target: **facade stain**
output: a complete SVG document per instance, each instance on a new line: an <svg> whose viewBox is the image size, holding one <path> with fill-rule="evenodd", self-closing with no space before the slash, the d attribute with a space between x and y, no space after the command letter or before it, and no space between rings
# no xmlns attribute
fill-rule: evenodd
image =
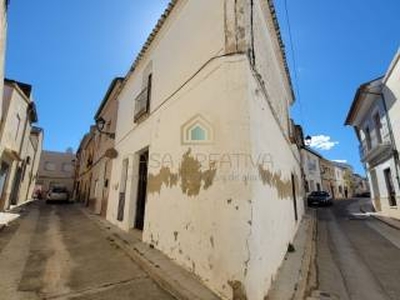
<svg viewBox="0 0 400 300"><path fill-rule="evenodd" d="M212 247L213 249L215 245L214 242L214 238L212 235L210 238L210 243Z"/></svg>
<svg viewBox="0 0 400 300"><path fill-rule="evenodd" d="M174 237L176 243L178 241L178 237L179 233L176 231L174 233Z"/></svg>
<svg viewBox="0 0 400 300"><path fill-rule="evenodd" d="M242 282L238 281L229 281L228 283L231 288L232 288L233 292L233 300L248 300L244 286Z"/></svg>
<svg viewBox="0 0 400 300"><path fill-rule="evenodd" d="M196 196L200 194L201 189L206 190L212 186L216 175L217 170L215 166L215 162L211 162L209 168L204 171L201 170L202 166L200 162L196 158L191 155L191 148L183 155L178 174L172 172L169 167L162 167L157 175L149 174L148 187L148 193L152 194L156 193L160 194L163 185L168 188L171 188L175 186L180 182L180 186L183 193L189 196Z"/></svg>
<svg viewBox="0 0 400 300"><path fill-rule="evenodd" d="M181 181L181 188L183 193L189 196L197 196L200 192L202 185L204 190L207 190L213 183L216 173L215 163L211 163L209 169L205 171L201 171L201 163L195 158L191 154L191 148L183 156L183 158L180 169L179 173Z"/></svg>
<svg viewBox="0 0 400 300"><path fill-rule="evenodd" d="M156 193L160 194L161 188L163 184L167 187L171 188L172 187L176 186L178 182L178 175L171 172L170 168L168 167L162 167L157 175L149 174L148 186L148 190L149 194Z"/></svg>
<svg viewBox="0 0 400 300"><path fill-rule="evenodd" d="M292 184L290 180L285 180L282 178L282 174L280 171L276 173L264 168L263 166L259 165L258 169L261 180L264 185L268 185L271 187L275 188L277 190L279 199L287 199L292 197Z"/></svg>

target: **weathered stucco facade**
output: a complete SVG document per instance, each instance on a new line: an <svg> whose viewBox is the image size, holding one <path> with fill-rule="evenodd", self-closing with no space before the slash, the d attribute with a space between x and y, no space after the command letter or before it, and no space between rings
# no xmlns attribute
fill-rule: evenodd
<svg viewBox="0 0 400 300"><path fill-rule="evenodd" d="M393 217L400 218L399 208L398 204L400 201L400 177L398 148L400 144L400 106L399 102L400 92L400 84L398 79L400 72L400 52L398 52L385 75L364 84L359 87L345 124L355 127L360 144L360 155L368 174L368 178L371 189L371 194L374 201L375 208L386 215Z"/></svg>
<svg viewBox="0 0 400 300"><path fill-rule="evenodd" d="M69 192L72 197L74 183L75 173L75 157L74 153L70 152L43 151L40 158L40 164L38 173L37 186L40 190L44 192L48 192L51 188L56 186L61 187L65 187Z"/></svg>
<svg viewBox="0 0 400 300"><path fill-rule="evenodd" d="M34 134L33 123L37 122L37 115L35 106L32 95L32 86L16 81L6 79L4 86L2 120L0 130L0 198L0 209L6 209L13 205L19 204L31 198L29 192L32 188L34 173L36 153L41 151L41 145L34 150L31 140Z"/></svg>
<svg viewBox="0 0 400 300"><path fill-rule="evenodd" d="M323 190L320 161L323 157L308 147L304 147L301 151L303 167L305 179L305 187L307 193L310 193L314 191L319 191Z"/></svg>
<svg viewBox="0 0 400 300"><path fill-rule="evenodd" d="M92 168L94 160L95 144L94 145L95 127L91 126L90 130L82 139L76 155L77 162L75 166L76 170L75 171L75 200L82 202L84 202L88 207L90 204L92 180Z"/></svg>
<svg viewBox="0 0 400 300"><path fill-rule="evenodd" d="M116 95L121 85L123 78L118 77L113 80L95 115L95 121L103 120L104 126L102 134L99 130L91 130L91 142L88 144L89 148L93 150L93 160L90 166L80 172L85 172L83 178L89 178L90 192L89 201L88 205L92 211L105 217L107 212L110 183L113 160L115 154L114 146L115 140L114 135L116 128L118 108L118 103ZM79 189L81 183L78 181L76 188ZM83 160L81 165L86 163ZM78 156L81 157L81 152Z"/></svg>
<svg viewBox="0 0 400 300"><path fill-rule="evenodd" d="M126 230L133 228L143 229L143 240L163 252L182 266L194 273L210 288L225 300L240 296L244 299L260 300L264 299L294 235L304 211L299 150L290 142L289 109L294 100L274 16L268 1L232 0L213 0L191 1L173 1L126 78L118 94L119 105L115 147L119 154L113 163L107 219Z"/></svg>

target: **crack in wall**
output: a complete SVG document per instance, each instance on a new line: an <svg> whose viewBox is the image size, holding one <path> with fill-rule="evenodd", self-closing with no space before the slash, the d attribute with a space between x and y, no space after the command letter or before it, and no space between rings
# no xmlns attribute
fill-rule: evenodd
<svg viewBox="0 0 400 300"><path fill-rule="evenodd" d="M250 227L249 232L246 238L246 245L248 257L246 261L245 260L245 265L244 276L246 277L248 272L249 266L249 264L251 260L250 240L251 237L253 232L252 227L254 214L253 209L253 205L252 200L249 200L250 209L251 217L249 221L248 220L248 224Z"/></svg>

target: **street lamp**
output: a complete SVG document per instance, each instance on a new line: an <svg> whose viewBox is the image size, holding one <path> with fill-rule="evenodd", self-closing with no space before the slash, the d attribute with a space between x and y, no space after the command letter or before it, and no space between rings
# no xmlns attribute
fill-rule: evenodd
<svg viewBox="0 0 400 300"><path fill-rule="evenodd" d="M309 135L305 138L305 142L306 146L310 146L312 141L312 137Z"/></svg>
<svg viewBox="0 0 400 300"><path fill-rule="evenodd" d="M105 126L106 124L106 120L104 118L100 117L101 118L96 119L96 127L100 134L103 134L107 136L112 139L115 139L115 133L108 132L104 131Z"/></svg>

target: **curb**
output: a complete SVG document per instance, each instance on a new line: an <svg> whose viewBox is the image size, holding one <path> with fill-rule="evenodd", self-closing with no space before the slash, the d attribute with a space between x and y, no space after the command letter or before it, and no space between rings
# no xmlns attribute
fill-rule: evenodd
<svg viewBox="0 0 400 300"><path fill-rule="evenodd" d="M301 266L300 275L300 279L297 286L293 299L298 300L306 299L317 287L317 268L316 263L317 223L317 210L312 210L307 214L310 218L310 223L308 228L308 232L306 246L303 257Z"/></svg>
<svg viewBox="0 0 400 300"><path fill-rule="evenodd" d="M117 232L120 230L106 220L90 213L84 208L80 207L81 211L98 226L105 235L108 241L120 249L145 271L160 287L176 299L181 300L219 300L221 299L205 286L191 273L185 270L157 250L152 248L148 245L140 241L130 242L125 239Z"/></svg>
<svg viewBox="0 0 400 300"><path fill-rule="evenodd" d="M287 253L278 271L266 298L264 299L273 300L301 300L305 299L317 288L316 273L316 250L317 218L317 211L312 209L308 209L305 214L297 231L293 240L292 244L297 250L291 254Z"/></svg>
<svg viewBox="0 0 400 300"><path fill-rule="evenodd" d="M370 216L379 221L387 225L388 226L397 230L400 230L400 222L396 220L389 217L385 217L374 214L370 214ZM360 205L360 211L363 213L369 213L365 210L364 210Z"/></svg>

